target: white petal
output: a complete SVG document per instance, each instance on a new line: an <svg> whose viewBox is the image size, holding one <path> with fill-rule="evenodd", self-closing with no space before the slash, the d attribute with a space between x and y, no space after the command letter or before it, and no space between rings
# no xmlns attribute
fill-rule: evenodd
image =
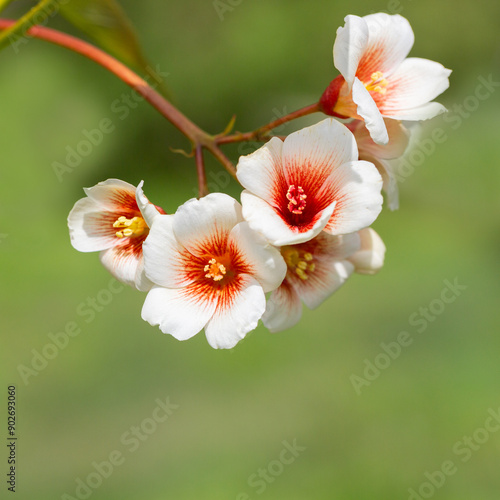
<svg viewBox="0 0 500 500"><path fill-rule="evenodd" d="M284 184L281 156L282 146L282 142L279 138L273 137L272 139L252 154L240 157L237 166L237 177L242 186L254 194L270 202L273 198L273 190L276 185Z"/></svg>
<svg viewBox="0 0 500 500"><path fill-rule="evenodd" d="M367 23L369 34L369 38L365 52L358 68L358 77L362 73L363 77L368 77L368 82L372 73L379 71L383 73L386 78L402 63L412 48L414 41L414 35L411 27L408 21L400 15L391 15L383 13L375 13L361 18Z"/></svg>
<svg viewBox="0 0 500 500"><path fill-rule="evenodd" d="M243 209L243 215L246 220L254 231L260 232L272 245L279 246L300 243L311 239L318 234L325 226L328 222L335 208L335 202L334 202L318 213L307 230L302 232L297 228L289 226L267 202L245 190L241 194L241 198Z"/></svg>
<svg viewBox="0 0 500 500"><path fill-rule="evenodd" d="M334 236L323 231L313 240L300 246L303 251L308 251L313 254L315 262L326 260L330 263L332 260L339 261L344 260L351 256L361 248L361 244L359 234L356 232L342 235Z"/></svg>
<svg viewBox="0 0 500 500"><path fill-rule="evenodd" d="M382 208L383 197L380 193L382 186L382 177L373 164L365 161L358 161L344 164L334 171L330 179L331 184L336 192L337 203L333 215L325 228L326 232L334 235L351 233L368 226L376 219Z"/></svg>
<svg viewBox="0 0 500 500"><path fill-rule="evenodd" d="M388 80L387 94L381 107L381 111L384 116L392 117L397 116L405 116L404 110L410 110L425 105L439 95L448 88L450 71L440 64L436 62L425 59L417 58L409 58L404 61L401 64Z"/></svg>
<svg viewBox="0 0 500 500"><path fill-rule="evenodd" d="M145 292L149 291L155 284L147 278L144 267L144 257L139 262L137 268L135 278L135 284L136 288L140 291Z"/></svg>
<svg viewBox="0 0 500 500"><path fill-rule="evenodd" d="M260 234L252 230L247 222L243 222L236 225L231 232L228 239L228 244L234 243L241 253L246 264L251 266L252 270L251 274L261 285L266 293L275 289L281 284L285 276L287 268L284 260L278 250L270 245Z"/></svg>
<svg viewBox="0 0 500 500"><path fill-rule="evenodd" d="M345 26L337 29L337 35L334 44L333 50L334 66L338 69L345 79L350 90L358 67L359 62L365 51L368 42L369 36L368 26L364 19L354 15L349 15L345 17Z"/></svg>
<svg viewBox="0 0 500 500"><path fill-rule="evenodd" d="M374 142L365 126L359 121L353 132L358 146L360 159L368 159L363 156L368 156L384 159L391 159L401 157L407 148L409 142L410 134L409 130L402 125L400 121L391 119L384 119L389 138L389 142L385 145L381 145Z"/></svg>
<svg viewBox="0 0 500 500"><path fill-rule="evenodd" d="M352 90L352 98L357 107L357 114L363 119L368 130L373 140L378 144L387 144L389 140L388 133L382 116L375 102L368 91L358 78L355 78Z"/></svg>
<svg viewBox="0 0 500 500"><path fill-rule="evenodd" d="M264 325L273 333L287 329L298 323L302 315L302 304L298 295L292 286L285 281L277 290L273 291L266 305L266 310L262 318Z"/></svg>
<svg viewBox="0 0 500 500"><path fill-rule="evenodd" d="M384 262L386 248L380 236L371 228L365 228L359 232L361 240L361 249L348 259L353 263L357 273L366 274L374 274L380 270Z"/></svg>
<svg viewBox="0 0 500 500"><path fill-rule="evenodd" d="M308 280L301 280L300 277L287 275L287 279L290 280L301 300L311 309L317 308L320 304L341 287L354 270L354 265L347 261L337 261L333 259L325 259L317 262L314 272L308 273Z"/></svg>
<svg viewBox="0 0 500 500"><path fill-rule="evenodd" d="M143 245L143 250L145 262L145 268L146 276L155 284L169 288L176 288L183 287L191 283L193 280L186 271L186 265L189 261L190 255L186 256L186 251L178 242L174 235L173 229L174 215L163 215L161 214L156 217L149 234Z"/></svg>
<svg viewBox="0 0 500 500"><path fill-rule="evenodd" d="M154 287L149 292L146 298L142 311L142 318L154 326L159 325L161 332L170 334L179 340L187 340L203 329L214 313L216 306L216 301L197 299L195 295L190 294L186 288L174 289L170 289L158 287Z"/></svg>
<svg viewBox="0 0 500 500"><path fill-rule="evenodd" d="M435 102L430 102L419 107L406 110L401 110L393 115L391 115L391 118L401 120L416 121L420 121L430 119L448 111L442 104Z"/></svg>
<svg viewBox="0 0 500 500"><path fill-rule="evenodd" d="M124 203L128 205L132 203L135 204L135 197L136 187L124 181L117 179L109 179L99 183L95 186L90 188L83 188L88 197L94 200L109 210L118 212Z"/></svg>
<svg viewBox="0 0 500 500"><path fill-rule="evenodd" d="M304 128L289 135L284 142L282 152L282 160L286 178L290 184L298 184L305 188L308 184L312 189L319 189L325 180L335 168L347 162L358 158L358 149L353 135L347 127L333 118L327 118L312 126Z"/></svg>
<svg viewBox="0 0 500 500"><path fill-rule="evenodd" d="M131 286L136 287L136 277L139 266L142 259L142 254L139 254L130 250L128 244L121 244L100 253L99 257L102 264L116 279Z"/></svg>
<svg viewBox="0 0 500 500"><path fill-rule="evenodd" d="M148 227L152 226L153 221L160 213L156 207L151 203L145 195L142 188L144 181L141 181L138 186L136 190L136 201L139 209Z"/></svg>
<svg viewBox="0 0 500 500"><path fill-rule="evenodd" d="M226 240L228 234L237 223L242 221L241 206L234 198L222 193L212 193L198 200L194 199L189 200L179 207L173 218L173 230L179 244L195 255L206 255L207 246L215 248L220 247Z"/></svg>
<svg viewBox="0 0 500 500"><path fill-rule="evenodd" d="M255 279L248 275L244 275L240 277L244 281L242 287L237 294L233 296L229 306L223 307L219 304L216 311L206 326L205 331L208 342L214 348L228 349L234 347L250 331L256 328L259 320L264 312L265 308L265 295L261 286Z"/></svg>
<svg viewBox="0 0 500 500"><path fill-rule="evenodd" d="M391 211L399 208L399 192L396 178L393 166L391 161L375 158L369 155L360 155L360 159L365 160L374 164L381 175L383 180L383 191L385 192L387 200L387 204Z"/></svg>
<svg viewBox="0 0 500 500"><path fill-rule="evenodd" d="M68 217L68 221L71 243L76 250L83 252L89 252L105 250L115 245L119 242L112 227L114 220L109 219L106 212L102 212L102 207L95 200L88 198L82 198L76 202Z"/></svg>

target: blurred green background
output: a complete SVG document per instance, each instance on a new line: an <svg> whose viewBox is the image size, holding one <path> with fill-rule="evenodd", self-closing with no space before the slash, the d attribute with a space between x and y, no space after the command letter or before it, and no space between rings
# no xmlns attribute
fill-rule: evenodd
<svg viewBox="0 0 500 500"><path fill-rule="evenodd" d="M401 185L401 210L394 212L384 210L374 226L387 244L386 266L376 277L354 276L339 292L315 311L305 310L302 321L291 330L271 335L261 326L230 352L210 349L203 334L181 343L143 322L140 316L144 295L129 288L112 295L106 291L111 280L95 254L79 254L70 244L65 218L85 187L114 176L136 184L143 178L149 199L170 212L197 193L194 163L168 148L188 148L187 141L149 105L142 103L123 120L110 107L129 90L121 81L82 57L33 39L16 53L9 48L0 53L0 138L2 157L0 196L1 336L0 365L2 385L0 428L6 437L6 386L18 386L17 499L91 498L96 500L231 499L407 499L412 487L421 498L497 500L500 496L500 432L483 430L490 411L500 409L499 260L500 86L492 85L485 100L473 99L482 78L500 83L500 3L490 0L458 3L450 0L348 1L222 0L228 9L219 16L213 1L164 2L123 0L122 4L133 21L151 64L170 74L165 79L179 108L203 128L214 133L222 131L235 112L237 130L251 130L282 114L314 102L336 73L331 60L335 32L347 14L365 15L376 11L398 12L409 19L417 38L411 55L436 60L453 70L450 89L438 99L451 110L448 121L439 116L429 124L427 137L439 127L446 136ZM106 117L117 127L75 169L58 180L51 164L65 160L67 146L74 147ZM351 376L364 377L364 370L402 330L409 333L414 342L356 394ZM82 329L46 366L23 380L20 373L71 321ZM93 464L108 461L115 450L123 459L97 488L77 492L78 480L99 484ZM445 279L468 287L452 303L438 306ZM151 427L157 398L178 405L166 421ZM301 449L289 464L279 465L285 444L295 442ZM82 303L97 296L102 303L94 318L82 314ZM148 431L136 447L126 443L133 425ZM0 457L2 476L1 495L6 497L7 450ZM280 130L283 135L322 118L316 115ZM424 322L419 309L432 303L441 312ZM15 1L4 15L17 17L30 3ZM449 459L455 464L451 475L433 474ZM210 181L223 168L207 156ZM252 147L226 148L233 161ZM75 33L63 20L52 19L49 25ZM233 180L223 191L238 196L240 190ZM259 470L269 478L257 480Z"/></svg>

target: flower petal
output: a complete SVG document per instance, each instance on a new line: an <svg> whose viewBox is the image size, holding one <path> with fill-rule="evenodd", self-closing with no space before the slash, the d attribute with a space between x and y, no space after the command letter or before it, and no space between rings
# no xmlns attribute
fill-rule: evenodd
<svg viewBox="0 0 500 500"><path fill-rule="evenodd" d="M295 325L300 319L302 315L302 304L298 295L293 287L285 280L279 288L273 291L266 305L266 310L262 318L264 325L273 333L287 329Z"/></svg>
<svg viewBox="0 0 500 500"><path fill-rule="evenodd" d="M124 211L121 209L126 209L138 211L137 203L135 199L136 187L124 181L117 179L109 179L99 183L95 186L90 188L84 188L86 195L101 205L102 207L112 211Z"/></svg>
<svg viewBox="0 0 500 500"><path fill-rule="evenodd" d="M149 200L145 195L142 188L144 181L141 181L136 189L136 201L139 209L148 227L151 227L154 220L160 213L156 206L152 204Z"/></svg>
<svg viewBox="0 0 500 500"><path fill-rule="evenodd" d="M139 260L136 272L135 279L135 284L136 288L140 291L145 292L149 291L155 284L147 278L144 267L144 258Z"/></svg>
<svg viewBox="0 0 500 500"><path fill-rule="evenodd" d="M142 243L133 241L133 245L125 241L123 243L116 245L111 248L100 253L99 257L102 264L116 279L131 286L136 287L136 277L139 265L143 259L141 249Z"/></svg>
<svg viewBox="0 0 500 500"><path fill-rule="evenodd" d="M443 113L447 112L446 107L439 103L435 102L431 102L418 107L407 110L401 110L393 115L391 115L391 118L399 120L417 121L421 121L433 118Z"/></svg>
<svg viewBox="0 0 500 500"><path fill-rule="evenodd" d="M253 230L259 232L272 244L276 246L280 246L290 244L294 244L306 241L314 237L323 229L330 219L335 207L335 201L322 210L317 213L306 227L290 226L267 202L245 190L241 194L241 198L243 209L243 215Z"/></svg>
<svg viewBox="0 0 500 500"><path fill-rule="evenodd" d="M344 164L334 171L330 177L329 181L334 191L337 204L332 216L324 229L328 233L334 235L351 233L368 226L376 219L382 208L383 197L380 193L382 186L382 177L373 164L365 161L355 161Z"/></svg>
<svg viewBox="0 0 500 500"><path fill-rule="evenodd" d="M384 121L389 137L389 142L385 145L381 145L374 142L363 122L356 121L354 126L353 131L358 147L360 159L367 159L362 156L368 156L384 159L392 159L401 157L406 150L409 143L410 133L408 129L402 125L401 121L389 119L385 119Z"/></svg>
<svg viewBox="0 0 500 500"><path fill-rule="evenodd" d="M311 309L316 308L339 288L340 288L354 270L354 265L347 261L339 261L326 258L317 262L314 272L308 274L308 280L303 280L291 273L286 276L294 288L301 300Z"/></svg>
<svg viewBox="0 0 500 500"><path fill-rule="evenodd" d="M307 192L320 189L326 179L336 167L358 158L358 151L355 139L347 127L333 118L327 118L314 125L304 128L289 135L284 142L282 152L283 167L288 184L301 185Z"/></svg>
<svg viewBox="0 0 500 500"><path fill-rule="evenodd" d="M237 246L244 259L246 264L250 266L252 270L251 274L261 284L265 293L275 289L281 284L285 276L287 268L285 262L280 253L277 249L268 244L262 235L252 230L247 222L243 222L236 225L231 232L228 239L228 245L233 244Z"/></svg>
<svg viewBox="0 0 500 500"><path fill-rule="evenodd" d="M154 287L149 291L142 309L142 318L154 326L159 325L161 332L170 334L179 340L187 340L203 329L214 313L215 311L217 302L213 300L201 299L199 294L194 289L194 284L188 287L177 289L170 289L158 287Z"/></svg>
<svg viewBox="0 0 500 500"><path fill-rule="evenodd" d="M382 114L389 117L405 117L400 119L408 119L403 110L412 110L428 103L448 88L450 71L440 64L436 62L420 58L408 58L402 62L394 73L388 79L388 85L385 97L379 107Z"/></svg>
<svg viewBox="0 0 500 500"><path fill-rule="evenodd" d="M274 197L273 192L276 186L286 185L283 173L281 155L283 142L278 138L274 137L253 153L246 156L240 156L237 166L237 177L242 186L254 194L264 199L271 201Z"/></svg>
<svg viewBox="0 0 500 500"><path fill-rule="evenodd" d="M345 26L337 28L337 35L334 43L333 52L334 66L338 69L345 79L350 90L353 83L359 63L366 49L368 43L369 35L368 25L363 18L353 15L349 15L345 17Z"/></svg>
<svg viewBox="0 0 500 500"><path fill-rule="evenodd" d="M368 130L373 140L378 144L387 144L389 140L388 133L382 116L375 102L369 92L358 78L355 77L352 90L352 99L357 106L357 114L363 119Z"/></svg>
<svg viewBox="0 0 500 500"><path fill-rule="evenodd" d="M355 267L355 272L363 274L374 274L380 270L384 262L386 248L380 236L371 228L365 228L359 232L361 243L361 249L349 258L349 261L352 262Z"/></svg>
<svg viewBox="0 0 500 500"><path fill-rule="evenodd" d="M90 198L82 198L76 202L68 217L68 221L71 243L76 250L83 252L89 252L105 250L112 247L117 243L116 232L113 228L113 224L120 215L102 211L102 207L94 200Z"/></svg>
<svg viewBox="0 0 500 500"><path fill-rule="evenodd" d="M362 157L362 159L371 162L375 165L382 177L383 181L383 191L385 192L387 204L390 210L397 210L399 207L399 191L393 166L391 161L374 158L368 155Z"/></svg>
<svg viewBox="0 0 500 500"><path fill-rule="evenodd" d="M369 39L366 45L366 49L359 63L356 75L363 82L369 82L372 74L376 72L382 72L386 78L400 65L407 56L411 49L414 43L414 34L408 20L399 15L391 15L384 13L375 13L362 17L367 25L369 34Z"/></svg>
<svg viewBox="0 0 500 500"><path fill-rule="evenodd" d="M169 288L177 288L187 286L198 277L189 272L193 264L194 256L185 250L178 242L174 235L173 228L175 215L158 215L155 220L143 245L143 249L145 262L145 272L147 277L155 284Z"/></svg>
<svg viewBox="0 0 500 500"><path fill-rule="evenodd" d="M203 256L211 252L217 254L224 250L228 234L237 223L242 221L241 206L234 198L222 193L212 193L198 200L194 199L189 200L179 207L173 218L173 231L179 244L197 256Z"/></svg>
<svg viewBox="0 0 500 500"><path fill-rule="evenodd" d="M220 349L228 349L234 347L250 331L257 327L258 322L265 310L265 305L266 301L264 292L261 285L250 275L239 275L240 282L238 292L232 296L230 303L226 305L220 301L216 311L206 326L205 331L208 342L213 348Z"/></svg>

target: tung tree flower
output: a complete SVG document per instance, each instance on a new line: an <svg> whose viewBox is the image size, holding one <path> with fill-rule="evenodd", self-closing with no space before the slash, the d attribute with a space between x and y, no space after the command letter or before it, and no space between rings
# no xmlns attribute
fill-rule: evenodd
<svg viewBox="0 0 500 500"><path fill-rule="evenodd" d="M374 165L365 161L358 161L358 150L352 133L342 124L332 119L326 119L317 124L292 133L282 141L278 138L273 138L261 148L248 156L240 157L237 167L237 178L246 189L241 196L244 217L253 229L263 234L273 245L280 246L301 243L313 238L323 230L332 235L347 234L368 226L373 222L381 211L382 201L381 191L382 179Z"/></svg>
<svg viewBox="0 0 500 500"><path fill-rule="evenodd" d="M68 217L68 221L71 243L76 250L83 252L100 251L100 262L115 278L142 291L148 291L152 286L144 274L142 246L149 233L149 228L157 215L166 213L162 209L149 202L142 189L143 181L136 187L119 179L109 179L91 188L84 188L87 197L81 199L75 204Z"/></svg>
<svg viewBox="0 0 500 500"><path fill-rule="evenodd" d="M354 271L366 274L373 274L381 268L384 260L385 246L376 232L370 228L366 228L356 233L334 236L322 232L314 238L304 243L284 246L280 250L287 265L287 274L280 287L273 291L267 303L266 311L262 319L265 326L273 332L284 330L294 325L301 319L303 301L310 310L316 308L340 287Z"/></svg>
<svg viewBox="0 0 500 500"><path fill-rule="evenodd" d="M414 34L408 21L401 16L377 13L362 17L348 15L345 19L345 26L338 29L333 51L335 67L340 71L341 75L332 81L320 100L321 107L326 114L343 118L350 117L364 120L375 143L384 144L389 140L386 128L382 117L412 121L429 119L447 110L441 104L431 101L448 88L450 71L437 62L419 58L406 58L414 42Z"/></svg>
<svg viewBox="0 0 500 500"><path fill-rule="evenodd" d="M399 200L396 173L390 160L394 160L403 156L408 147L410 139L410 130L403 126L401 122L396 120L384 119L385 125L388 132L389 142L385 145L376 144L371 137L363 121L359 120L354 120L346 125L353 133L356 140L359 152L359 159L368 161L374 164L377 168L382 176L383 182L383 189L386 195L388 207L392 210L399 208Z"/></svg>
<svg viewBox="0 0 500 500"><path fill-rule="evenodd" d="M286 273L286 265L278 250L267 243L263 237L251 230L247 222L243 221L240 204L228 195L214 192L199 200L193 199L181 206L174 215L159 216L155 219L148 238L144 245L145 267L146 275L155 285L148 293L142 312L143 319L179 340L189 339L204 328L208 343L215 348L232 348L250 331L254 329L265 310L265 292L278 288Z"/></svg>

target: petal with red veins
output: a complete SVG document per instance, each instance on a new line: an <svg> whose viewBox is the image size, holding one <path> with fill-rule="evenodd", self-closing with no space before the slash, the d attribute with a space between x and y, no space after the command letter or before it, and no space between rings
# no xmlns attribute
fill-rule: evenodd
<svg viewBox="0 0 500 500"><path fill-rule="evenodd" d="M356 232L348 234L335 236L329 234L323 231L315 238L309 242L299 245L301 249L312 254L315 260L322 260L326 259L329 263L332 260L344 260L352 255L361 248L359 233Z"/></svg>
<svg viewBox="0 0 500 500"><path fill-rule="evenodd" d="M399 15L391 15L383 13L375 13L361 18L367 23L369 34L369 39L364 53L359 63L356 75L363 83L369 82L373 73L378 72L382 72L385 79L389 75L404 61L411 49L414 43L414 34L408 20Z"/></svg>
<svg viewBox="0 0 500 500"><path fill-rule="evenodd" d="M274 196L274 192L277 186L285 186L286 182L283 171L281 155L283 142L278 138L274 137L253 153L246 156L240 156L237 166L237 177L241 185L256 195L273 203Z"/></svg>
<svg viewBox="0 0 500 500"><path fill-rule="evenodd" d="M173 230L174 220L175 215L163 215L159 214L155 219L148 236L143 245L143 250L145 262L145 268L146 276L155 284L169 288L176 288L183 287L188 285L200 277L200 272L196 273L196 263L198 260L183 247L179 243L175 237ZM204 264L200 264L197 268L203 268Z"/></svg>
<svg viewBox="0 0 500 500"><path fill-rule="evenodd" d="M243 210L243 216L253 230L260 232L272 245L279 246L300 243L311 239L318 234L326 225L334 212L335 206L335 201L313 215L305 226L296 226L292 225L278 212L265 201L245 190L241 194Z"/></svg>
<svg viewBox="0 0 500 500"><path fill-rule="evenodd" d="M350 90L353 83L359 63L366 50L369 38L369 32L367 23L363 18L353 15L349 15L345 17L345 26L337 28L337 35L334 44L333 50L334 66L338 69L345 79Z"/></svg>
<svg viewBox="0 0 500 500"><path fill-rule="evenodd" d="M273 291L266 305L266 310L262 318L264 325L273 333L287 329L298 323L302 315L302 304L298 295L293 287L285 280L279 288Z"/></svg>
<svg viewBox="0 0 500 500"><path fill-rule="evenodd" d="M113 224L120 214L102 211L102 207L94 200L88 197L80 199L76 202L68 217L68 221L71 243L76 250L83 252L89 252L105 250L115 245L117 241L116 234Z"/></svg>
<svg viewBox="0 0 500 500"><path fill-rule="evenodd" d="M139 211L135 197L136 187L124 181L117 179L109 179L99 183L95 186L90 188L84 188L86 195L101 205L103 210L104 209L115 211Z"/></svg>
<svg viewBox="0 0 500 500"><path fill-rule="evenodd" d="M373 164L365 161L355 161L343 165L335 170L330 177L329 182L334 193L334 198L337 203L333 214L324 230L330 234L335 235L351 233L368 226L376 219L382 208L383 197L380 193L382 186L382 177Z"/></svg>
<svg viewBox="0 0 500 500"><path fill-rule="evenodd" d="M158 325L163 333L170 334L179 340L187 340L203 329L215 312L217 301L200 290L204 286L194 283L187 287L178 289L171 289L159 287L154 287L149 291L142 309L142 318L154 326Z"/></svg>
<svg viewBox="0 0 500 500"><path fill-rule="evenodd" d="M276 289L281 283L285 277L287 268L284 260L278 250L267 243L263 236L252 230L247 222L243 222L236 225L229 234L228 245L234 244L238 248L242 258L247 266L251 269L251 273L257 280L266 292Z"/></svg>
<svg viewBox="0 0 500 500"><path fill-rule="evenodd" d="M237 223L242 221L241 206L237 201L228 195L221 193L212 193L200 199L191 199L184 203L177 211L173 220L173 231L178 243L194 255L201 257L210 253L214 255L224 253L228 234Z"/></svg>
<svg viewBox="0 0 500 500"><path fill-rule="evenodd" d="M425 59L417 58L408 58L401 63L397 69L388 80L387 92L382 102L379 107L382 114L389 117L404 117L398 119L408 119L405 110L411 111L427 104L448 88L450 71L440 64L436 62Z"/></svg>
<svg viewBox="0 0 500 500"><path fill-rule="evenodd" d="M335 168L347 162L358 159L358 151L355 139L347 127L333 118L327 118L314 125L302 129L289 135L284 141L282 153L283 168L288 184L299 185L303 187L306 193L318 190L323 184L325 180Z"/></svg>
<svg viewBox="0 0 500 500"><path fill-rule="evenodd" d="M205 332L208 343L214 348L221 349L228 349L234 347L249 332L257 327L258 322L265 310L266 304L265 295L261 285L252 276L243 274L238 276L238 283L237 290L231 291L232 296L228 299L219 301L216 311L208 322L205 328ZM225 288L224 292L229 289Z"/></svg>
<svg viewBox="0 0 500 500"><path fill-rule="evenodd" d="M373 140L378 144L387 144L389 140L388 133L381 113L370 93L359 79L355 77L352 90L352 100L357 106L357 114L363 119L368 130Z"/></svg>
<svg viewBox="0 0 500 500"><path fill-rule="evenodd" d="M325 258L317 260L314 272L308 273L308 278L303 280L291 273L287 274L287 278L291 283L301 300L311 309L316 308L339 288L340 288L354 270L354 265L347 261L337 261L336 259Z"/></svg>
<svg viewBox="0 0 500 500"><path fill-rule="evenodd" d="M142 259L142 241L133 241L129 242L124 240L124 242L100 253L99 257L102 264L116 279L131 286L136 286L136 276L139 264Z"/></svg>
<svg viewBox="0 0 500 500"><path fill-rule="evenodd" d="M356 272L362 274L374 274L380 270L384 262L386 248L380 236L371 228L366 228L359 232L361 240L361 247L359 251L352 255L348 260L353 263Z"/></svg>

